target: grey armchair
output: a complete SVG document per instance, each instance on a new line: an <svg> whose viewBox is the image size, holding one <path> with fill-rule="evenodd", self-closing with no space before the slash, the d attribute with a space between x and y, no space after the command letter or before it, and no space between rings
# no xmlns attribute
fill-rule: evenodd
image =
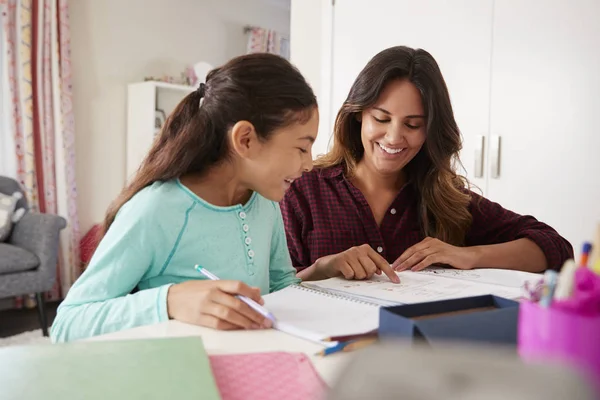
<svg viewBox="0 0 600 400"><path fill-rule="evenodd" d="M32 293L36 294L37 307L40 323L44 336L48 336L48 326L45 303L43 293L50 290L55 282L60 231L66 227L66 219L56 215L26 212L24 216L14 225L10 236L6 242L0 242L0 298L5 298ZM0 176L0 192L6 194L12 194L16 191L22 192L22 188L15 180ZM27 201L24 194L16 206L27 209Z"/></svg>

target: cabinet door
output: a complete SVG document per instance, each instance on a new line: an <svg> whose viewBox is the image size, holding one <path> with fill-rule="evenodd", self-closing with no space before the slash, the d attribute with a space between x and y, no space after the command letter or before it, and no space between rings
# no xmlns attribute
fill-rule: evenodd
<svg viewBox="0 0 600 400"><path fill-rule="evenodd" d="M485 179L474 178L476 158L476 149L481 142L480 135L485 135L489 128L489 98L492 21L492 0L371 0L367 2L360 0L336 0L334 8L332 78L332 118L334 119L358 73L375 54L388 47L400 45L422 48L431 53L440 66L449 90L456 118L464 138L464 144L461 158L468 177L485 192ZM477 158L483 158L483 153L479 152Z"/></svg>
<svg viewBox="0 0 600 400"><path fill-rule="evenodd" d="M531 214L554 227L573 244L577 254L583 241L592 239L595 225L600 219L600 137L598 119L600 111L600 2L596 0L496 0L494 14L491 113L491 144L495 136L500 138L499 154L490 146L490 175L488 197L519 213ZM498 168L494 162L495 157L499 159Z"/></svg>

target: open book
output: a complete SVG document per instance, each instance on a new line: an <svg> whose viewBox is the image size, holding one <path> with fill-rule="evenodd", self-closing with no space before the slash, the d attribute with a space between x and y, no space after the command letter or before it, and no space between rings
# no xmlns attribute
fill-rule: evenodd
<svg viewBox="0 0 600 400"><path fill-rule="evenodd" d="M265 305L277 318L276 328L290 334L326 345L335 345L327 341L330 337L360 334L377 329L379 322L379 307L384 306L425 302L455 298L490 294L511 299L519 299L524 282L540 280L541 275L516 271L498 270L461 270L433 267L420 272L407 271L398 273L401 281L398 285L393 283L385 276L375 275L372 279L364 281L349 281L342 278L333 278L325 280L304 282L264 296Z"/></svg>
<svg viewBox="0 0 600 400"><path fill-rule="evenodd" d="M535 281L540 279L541 275L517 271L491 269L461 270L439 267L431 267L419 272L406 271L397 273L401 280L400 284L394 284L384 275L375 275L372 279L364 281L349 281L342 278L331 278L326 280L303 282L305 286L382 305L410 304L424 302L490 294L510 299L517 299L521 297L523 284L527 281Z"/></svg>

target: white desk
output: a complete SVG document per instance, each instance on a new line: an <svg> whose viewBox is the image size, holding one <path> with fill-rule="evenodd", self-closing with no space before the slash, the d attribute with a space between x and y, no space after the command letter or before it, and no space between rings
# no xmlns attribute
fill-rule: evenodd
<svg viewBox="0 0 600 400"><path fill-rule="evenodd" d="M156 325L146 326L95 337L88 340L112 340L196 336L200 336L208 353L212 354L245 353L279 351L304 353L309 356L318 372L327 384L331 386L352 356L352 353L339 353L324 357L313 355L323 349L319 345L273 330L239 331L220 331L202 327L190 325L175 321L169 321Z"/></svg>

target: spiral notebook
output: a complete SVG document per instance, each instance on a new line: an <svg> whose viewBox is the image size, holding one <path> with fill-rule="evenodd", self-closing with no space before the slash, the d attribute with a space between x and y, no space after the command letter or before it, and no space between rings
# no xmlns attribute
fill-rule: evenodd
<svg viewBox="0 0 600 400"><path fill-rule="evenodd" d="M278 319L275 328L286 333L328 346L336 344L327 340L331 337L366 333L377 329L379 324L379 304L374 303L336 293L331 293L318 289L297 285L293 285L281 290L264 296L265 306Z"/></svg>

